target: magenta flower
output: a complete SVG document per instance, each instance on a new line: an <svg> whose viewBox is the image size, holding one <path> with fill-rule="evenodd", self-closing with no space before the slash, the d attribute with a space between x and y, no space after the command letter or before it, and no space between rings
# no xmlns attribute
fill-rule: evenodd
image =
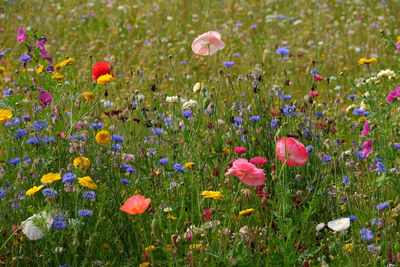
<svg viewBox="0 0 400 267"><path fill-rule="evenodd" d="M46 108L49 104L50 105L53 99L52 95L50 93L46 92L42 92L39 96L39 100L42 105L42 108Z"/></svg>
<svg viewBox="0 0 400 267"><path fill-rule="evenodd" d="M369 121L367 119L365 123L366 124L364 124L362 133L361 133L360 137L364 137L366 135L370 133Z"/></svg>
<svg viewBox="0 0 400 267"><path fill-rule="evenodd" d="M373 151L372 142L371 140L368 140L363 144L362 149L363 149L362 154L366 157L367 157L371 154L372 154Z"/></svg>
<svg viewBox="0 0 400 267"><path fill-rule="evenodd" d="M21 43L27 38L27 34L25 33L24 29L20 27L18 30L17 40L20 44Z"/></svg>
<svg viewBox="0 0 400 267"><path fill-rule="evenodd" d="M232 167L224 174L227 175L231 174L235 176L236 176L246 184L246 185L255 186L263 185L265 182L265 174L263 169L258 168L247 160L248 159L239 158L234 161Z"/></svg>
<svg viewBox="0 0 400 267"><path fill-rule="evenodd" d="M281 162L287 162L288 165L292 166L299 165L303 165L307 162L308 154L304 145L300 142L293 138L288 137L286 138L282 138L277 142L276 147L276 153L278 157Z"/></svg>
<svg viewBox="0 0 400 267"><path fill-rule="evenodd" d="M387 96L385 100L388 102L386 103L390 103L395 99L399 97L400 97L400 88L396 88L394 91L390 91L388 96Z"/></svg>

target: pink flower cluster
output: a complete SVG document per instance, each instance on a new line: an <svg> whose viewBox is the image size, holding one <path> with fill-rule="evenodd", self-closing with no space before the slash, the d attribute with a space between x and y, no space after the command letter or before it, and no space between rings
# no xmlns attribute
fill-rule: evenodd
<svg viewBox="0 0 400 267"><path fill-rule="evenodd" d="M396 88L394 91L390 91L388 96L387 96L385 100L388 102L386 103L390 103L395 99L399 97L400 97L400 88Z"/></svg>

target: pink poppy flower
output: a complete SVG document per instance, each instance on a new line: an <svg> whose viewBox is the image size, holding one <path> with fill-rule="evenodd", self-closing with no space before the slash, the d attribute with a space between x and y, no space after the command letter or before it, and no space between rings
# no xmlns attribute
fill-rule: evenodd
<svg viewBox="0 0 400 267"><path fill-rule="evenodd" d="M124 205L120 207L120 211L121 210L131 215L143 213L148 207L151 201L151 199L149 198L145 199L145 197L141 195L135 195L131 197L124 203Z"/></svg>
<svg viewBox="0 0 400 267"><path fill-rule="evenodd" d="M319 92L317 91L310 91L309 93L308 91L308 96L313 97L318 97L319 96Z"/></svg>
<svg viewBox="0 0 400 267"><path fill-rule="evenodd" d="M323 78L320 76L316 74L313 74L312 77L314 79L317 81L323 81Z"/></svg>
<svg viewBox="0 0 400 267"><path fill-rule="evenodd" d="M246 148L244 147L240 147L242 146L234 148L234 152L237 154L242 154L246 152Z"/></svg>
<svg viewBox="0 0 400 267"><path fill-rule="evenodd" d="M18 30L17 40L20 44L21 43L27 38L27 34L25 33L24 29L20 27Z"/></svg>
<svg viewBox="0 0 400 267"><path fill-rule="evenodd" d="M225 47L225 43L221 40L221 34L215 31L209 31L199 36L193 41L192 45L192 49L195 54L204 56L211 55L215 54L217 51L222 49Z"/></svg>
<svg viewBox="0 0 400 267"><path fill-rule="evenodd" d="M246 185L255 186L263 185L265 182L265 174L263 169L258 168L247 160L248 159L239 158L234 161L232 167L224 174L227 175L231 174L235 176L236 176L246 184Z"/></svg>
<svg viewBox="0 0 400 267"><path fill-rule="evenodd" d="M257 157L250 159L250 163L257 165L259 167L260 167L267 163L268 162L266 158L262 157Z"/></svg>
<svg viewBox="0 0 400 267"><path fill-rule="evenodd" d="M281 162L285 162L287 159L287 164L291 166L299 165L303 165L307 162L308 154L304 145L295 139L294 138L286 137L287 138L282 138L277 142L276 147L276 153L278 157Z"/></svg>
<svg viewBox="0 0 400 267"><path fill-rule="evenodd" d="M368 140L363 144L362 149L363 149L362 154L366 157L367 157L371 154L372 154L373 151L372 142L371 140Z"/></svg>
<svg viewBox="0 0 400 267"><path fill-rule="evenodd" d="M364 124L362 133L361 133L360 137L364 137L366 135L370 133L369 121L367 119L365 123L366 124Z"/></svg>

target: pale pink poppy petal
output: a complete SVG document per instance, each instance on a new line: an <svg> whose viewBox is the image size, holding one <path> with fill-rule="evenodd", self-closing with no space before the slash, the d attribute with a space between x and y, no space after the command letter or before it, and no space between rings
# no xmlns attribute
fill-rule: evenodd
<svg viewBox="0 0 400 267"><path fill-rule="evenodd" d="M281 162L285 162L287 159L287 164L291 166L299 165L303 165L307 162L308 154L304 145L295 139L287 137L288 138L282 138L277 142L276 147L276 153L278 157Z"/></svg>

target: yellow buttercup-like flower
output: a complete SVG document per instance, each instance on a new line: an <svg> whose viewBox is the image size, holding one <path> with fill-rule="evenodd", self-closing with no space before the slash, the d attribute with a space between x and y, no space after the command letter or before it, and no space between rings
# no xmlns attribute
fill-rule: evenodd
<svg viewBox="0 0 400 267"><path fill-rule="evenodd" d="M4 67L0 67L0 73L4 73L6 70Z"/></svg>
<svg viewBox="0 0 400 267"><path fill-rule="evenodd" d="M61 180L61 175L58 173L48 173L44 175L43 176L41 179L42 184L43 183L47 183L49 184L55 181L60 180Z"/></svg>
<svg viewBox="0 0 400 267"><path fill-rule="evenodd" d="M0 123L5 123L9 120L11 120L13 116L12 117L12 112L10 110L6 110L0 109Z"/></svg>
<svg viewBox="0 0 400 267"><path fill-rule="evenodd" d="M146 246L145 251L152 251L156 249L156 247L152 245L151 245L147 247Z"/></svg>
<svg viewBox="0 0 400 267"><path fill-rule="evenodd" d="M54 68L57 72L61 67L64 67L68 65L74 61L74 58L69 58L65 60L54 66Z"/></svg>
<svg viewBox="0 0 400 267"><path fill-rule="evenodd" d="M247 209L239 212L238 221L242 215L243 216L249 215L254 212L254 209L252 208L248 209Z"/></svg>
<svg viewBox="0 0 400 267"><path fill-rule="evenodd" d="M91 166L91 164L90 160L86 157L80 156L81 157L76 157L73 162L73 164L75 168L80 168L78 167L82 166L82 168L87 169Z"/></svg>
<svg viewBox="0 0 400 267"><path fill-rule="evenodd" d="M55 79L59 82L63 82L64 78L64 75L61 74L57 72L55 72L52 77L52 79Z"/></svg>
<svg viewBox="0 0 400 267"><path fill-rule="evenodd" d="M87 100L91 102L95 102L96 100L96 98L94 94L90 92L84 92L83 95L84 99Z"/></svg>
<svg viewBox="0 0 400 267"><path fill-rule="evenodd" d="M39 186L35 186L26 191L26 193L24 194L29 195L33 195L45 186L41 185Z"/></svg>
<svg viewBox="0 0 400 267"><path fill-rule="evenodd" d="M97 189L97 185L94 182L89 176L84 176L86 177L78 178L79 185L80 184L85 187L86 187L90 190L95 190Z"/></svg>
<svg viewBox="0 0 400 267"><path fill-rule="evenodd" d="M105 145L109 143L111 139L111 134L107 131L103 130L98 132L95 138L97 143L101 145Z"/></svg>
<svg viewBox="0 0 400 267"><path fill-rule="evenodd" d="M369 59L363 58L359 59L358 64L360 65L373 63L377 62L377 59L373 57Z"/></svg>
<svg viewBox="0 0 400 267"><path fill-rule="evenodd" d="M97 79L97 83L100 85L104 85L113 81L113 79L114 79L112 75L108 74L106 74L101 76Z"/></svg>
<svg viewBox="0 0 400 267"><path fill-rule="evenodd" d="M219 191L203 191L202 194L205 198L209 198L221 200L223 199L223 196L221 192Z"/></svg>
<svg viewBox="0 0 400 267"><path fill-rule="evenodd" d="M44 68L43 64L42 66L41 64L36 71L37 74L39 74L43 72Z"/></svg>

